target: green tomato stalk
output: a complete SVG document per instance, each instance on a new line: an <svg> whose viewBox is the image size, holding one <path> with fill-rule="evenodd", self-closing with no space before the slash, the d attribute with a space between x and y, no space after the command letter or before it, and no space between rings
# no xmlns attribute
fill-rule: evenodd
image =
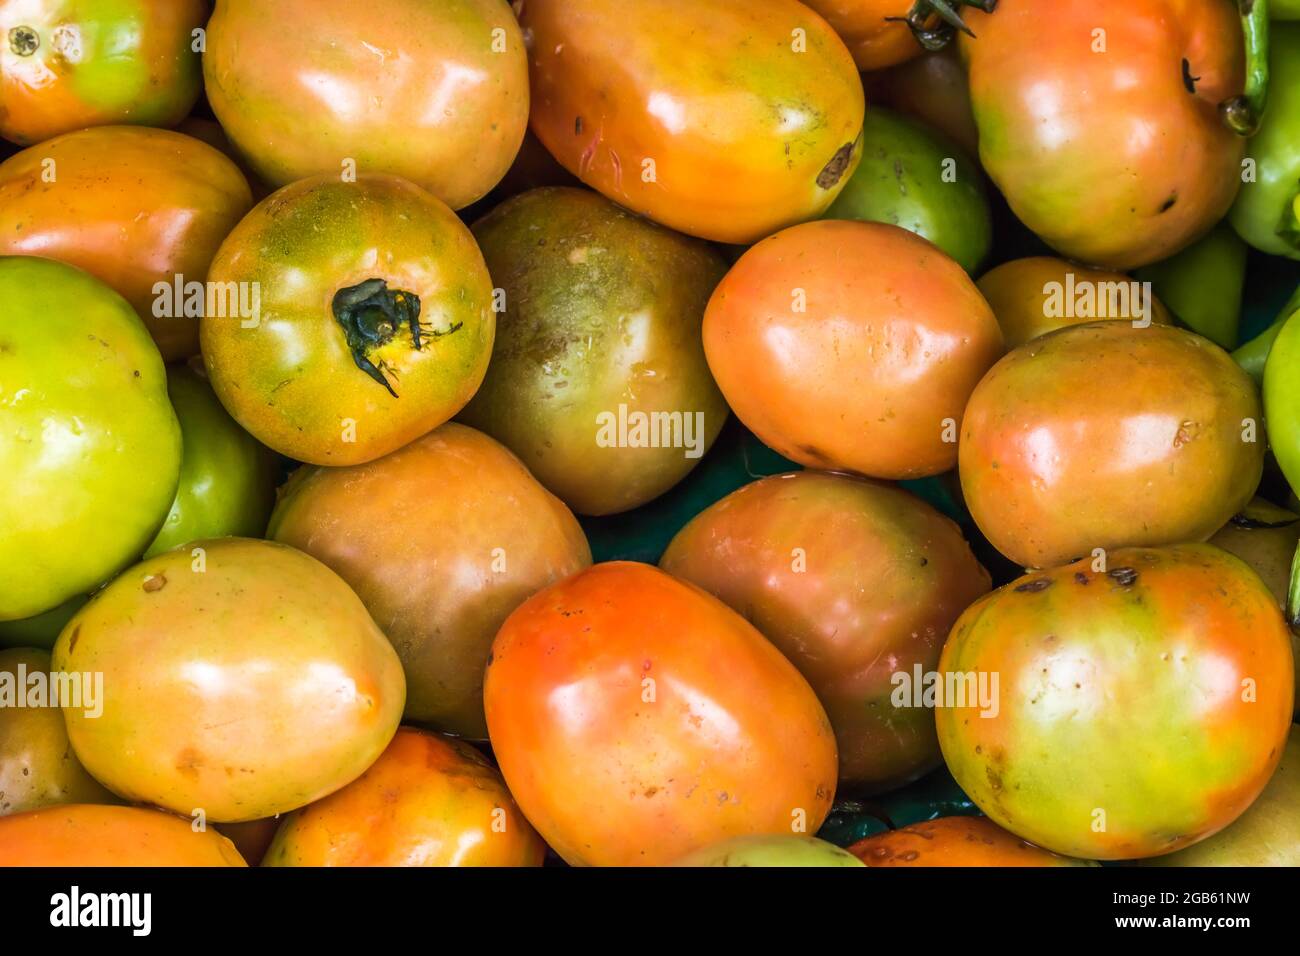
<svg viewBox="0 0 1300 956"><path fill-rule="evenodd" d="M1243 93L1224 101L1220 106L1221 116L1230 129L1242 136L1251 136L1257 131L1266 109L1269 80L1269 0L1238 0L1245 44L1246 62L1246 80Z"/></svg>

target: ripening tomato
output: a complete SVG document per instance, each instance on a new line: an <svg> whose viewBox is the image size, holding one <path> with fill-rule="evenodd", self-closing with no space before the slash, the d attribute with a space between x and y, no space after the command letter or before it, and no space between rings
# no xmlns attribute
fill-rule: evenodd
<svg viewBox="0 0 1300 956"><path fill-rule="evenodd" d="M848 851L870 867L1064 867L1093 866L1097 864L1061 856L1035 846L1006 831L985 817L953 816L921 822L865 838L849 847Z"/></svg>
<svg viewBox="0 0 1300 956"><path fill-rule="evenodd" d="M83 127L121 123L170 127L186 116L201 92L201 74L197 38L209 10L205 0L0 0L0 135L25 146Z"/></svg>
<svg viewBox="0 0 1300 956"><path fill-rule="evenodd" d="M1248 503L1261 479L1265 447L1260 400L1252 382L1222 349L1196 334L1171 326L1135 327L1128 322L1102 321L1057 330L1018 347L992 368L972 394L961 426L960 479L967 505L979 528L999 551L1023 567L1048 567L1088 555L1093 549L1205 540Z"/></svg>
<svg viewBox="0 0 1300 956"><path fill-rule="evenodd" d="M200 808L211 822L241 822L287 812L322 797L356 778L385 748L399 724L404 698L404 680L397 656L348 585L321 563L291 548L270 542L228 538L196 543L197 551L170 551L144 561L98 592L64 629L52 653L55 669L72 673L102 673L106 691L100 716L65 704L64 715L73 749L91 774L122 797L188 814Z"/></svg>
<svg viewBox="0 0 1300 956"><path fill-rule="evenodd" d="M519 810L499 774L472 746L418 729L402 727L376 762L348 786L286 817L264 859L264 866L392 866L415 867L458 866L540 866L547 848Z"/></svg>
<svg viewBox="0 0 1300 956"><path fill-rule="evenodd" d="M659 564L666 572L704 588L744 615L794 663L815 690L836 731L841 786L867 792L890 790L937 766L940 760L932 710L915 704L909 692L896 701L898 675L933 671L950 628L964 608L990 588L990 579L953 522L901 488L857 478L817 472L803 472L766 478L745 486L698 514L670 543Z"/></svg>
<svg viewBox="0 0 1300 956"><path fill-rule="evenodd" d="M754 627L715 598L648 565L618 562L595 566L533 596L507 619L493 644L483 692L491 742L508 786L529 820L562 858L574 865L658 865L735 835L816 832L829 811L836 784L835 739L822 707L801 675Z"/></svg>
<svg viewBox="0 0 1300 956"><path fill-rule="evenodd" d="M0 621L35 617L89 591L137 558L156 534L175 494L181 465L181 433L167 394L164 365L154 344L130 305L100 281L69 265L40 257L0 257L0 469L5 489L0 506Z"/></svg>
<svg viewBox="0 0 1300 956"><path fill-rule="evenodd" d="M211 285L229 292L224 311L207 310L201 322L202 350L212 387L235 420L267 446L292 458L316 464L345 465L372 461L427 433L459 411L481 383L491 353L495 323L491 280L472 235L446 205L418 186L393 176L361 175L352 183L325 175L293 183L259 203L224 240L210 270Z"/></svg>
<svg viewBox="0 0 1300 956"><path fill-rule="evenodd" d="M863 862L839 847L814 837L785 834L781 835L753 835L732 838L690 853L674 862L675 867L861 867Z"/></svg>
<svg viewBox="0 0 1300 956"><path fill-rule="evenodd" d="M877 70L907 61L919 55L923 50L907 21L909 13L926 5L915 0L803 0L807 5L825 18L847 45L859 69L863 71ZM925 26L938 26L933 17ZM952 6L961 6L960 0Z"/></svg>
<svg viewBox="0 0 1300 956"><path fill-rule="evenodd" d="M708 364L733 411L763 442L786 457L810 467L855 472L881 478L915 478L950 470L957 459L956 429L967 400L982 375L1005 351L995 317L964 269L930 243L895 225L827 220L795 226L765 240L746 252L716 288L705 314L703 333Z"/></svg>
<svg viewBox="0 0 1300 956"><path fill-rule="evenodd" d="M152 809L93 805L55 806L0 818L0 867L243 867L247 865L231 842L212 828L195 830L193 821Z"/></svg>
<svg viewBox="0 0 1300 956"><path fill-rule="evenodd" d="M398 175L422 186L453 208L463 208L487 193L508 170L524 136L529 108L527 57L519 27L505 0L371 0L365 4L350 0L218 0L209 25L203 68L209 102L224 130L261 179L276 187L317 174L339 175L342 170Z"/></svg>
<svg viewBox="0 0 1300 956"><path fill-rule="evenodd" d="M1091 269L1055 257L1038 256L1013 260L1002 264L984 274L977 284L997 318L1008 348L1015 348L1036 337L1059 328L1101 320L1125 320L1138 323L1173 324L1168 311L1154 295L1148 295L1126 275Z"/></svg>
<svg viewBox="0 0 1300 956"><path fill-rule="evenodd" d="M864 97L852 56L825 21L796 0L602 0L520 0L520 21L529 39L533 96L531 128L566 169L617 203L684 233L723 242L750 243L788 225L816 217L831 203L859 160Z"/></svg>
<svg viewBox="0 0 1300 956"><path fill-rule="evenodd" d="M8 685L14 695L25 695L20 702L0 689L0 817L55 804L112 803L116 799L86 772L71 749L62 713L56 701L50 702L48 695L37 701L30 699L32 675L51 675L51 661L49 652L33 648L0 650L0 687ZM52 686L48 680L33 686Z"/></svg>
<svg viewBox="0 0 1300 956"><path fill-rule="evenodd" d="M206 281L210 264L223 239L253 204L248 183L232 161L206 144L176 132L127 126L105 126L70 133L28 149L0 164L0 254L35 255L58 259L80 267L113 287L134 306L167 360L182 359L198 353L198 309L186 307L186 296L174 292Z"/></svg>
<svg viewBox="0 0 1300 956"><path fill-rule="evenodd" d="M486 738L482 699L483 673L493 638L509 613L533 593L590 565L591 555L584 533L565 505L541 487L517 458L491 438L463 425L448 423L402 449L368 464L332 469L304 466L282 491L268 534L276 540L297 547L327 564L353 587L401 657L407 680L406 716L457 735Z"/></svg>
<svg viewBox="0 0 1300 956"><path fill-rule="evenodd" d="M990 696L954 693L936 712L939 738L948 767L958 783L990 818L1019 836L1055 852L1088 859L1127 859L1169 853L1208 837L1236 819L1262 791L1281 758L1292 716L1294 685L1290 636L1282 614L1266 586L1242 561L1211 545L1191 544L1158 549L1120 549L1107 553L1104 572L1091 559L1028 575L976 601L957 622L943 652L939 672L988 684Z"/></svg>
<svg viewBox="0 0 1300 956"><path fill-rule="evenodd" d="M234 422L214 394L196 359L194 365L168 368L168 393L180 423L183 440L182 468L176 498L161 530L145 553L147 557L199 539L233 536L259 537L264 533L274 500L279 470L277 458Z"/></svg>
<svg viewBox="0 0 1300 956"><path fill-rule="evenodd" d="M1047 6L1037 0L1000 0L992 14L972 10L966 17L976 37L960 37L978 129L981 161L1021 221L1068 258L1121 271L1167 258L1203 234L1228 211L1239 188L1246 140L1222 122L1219 104L1243 93L1245 57L1236 4L1196 0L1055 0Z"/></svg>
<svg viewBox="0 0 1300 956"><path fill-rule="evenodd" d="M978 156L978 132L971 107L966 71L953 44L939 51L929 52L889 69L864 75L863 79L868 105L880 104L917 119L946 136L973 157Z"/></svg>

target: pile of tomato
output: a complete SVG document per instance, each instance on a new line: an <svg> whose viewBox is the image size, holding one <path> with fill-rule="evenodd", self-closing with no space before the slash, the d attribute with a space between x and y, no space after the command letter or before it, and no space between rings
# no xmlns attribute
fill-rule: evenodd
<svg viewBox="0 0 1300 956"><path fill-rule="evenodd" d="M1287 0L614 0L0 0L0 865L868 865L1090 865L1097 861L1300 865L1300 736L1294 722L1300 572L1300 295L1281 305L1300 271L1300 1ZM966 803L855 833L826 823L946 780Z"/></svg>

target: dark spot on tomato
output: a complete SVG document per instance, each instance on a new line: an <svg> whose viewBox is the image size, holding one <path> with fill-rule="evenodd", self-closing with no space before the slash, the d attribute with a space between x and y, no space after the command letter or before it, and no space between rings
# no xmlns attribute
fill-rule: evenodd
<svg viewBox="0 0 1300 956"><path fill-rule="evenodd" d="M143 590L148 593L156 592L162 589L166 586L167 582L166 576L162 573L148 576L144 581L142 585Z"/></svg>
<svg viewBox="0 0 1300 956"><path fill-rule="evenodd" d="M819 174L816 180L817 185L823 189L830 189L840 181L850 164L856 143L847 143L840 147Z"/></svg>
<svg viewBox="0 0 1300 956"><path fill-rule="evenodd" d="M575 128L575 135L582 135L583 131L583 121L580 115L575 118L574 130Z"/></svg>
<svg viewBox="0 0 1300 956"><path fill-rule="evenodd" d="M1138 573L1136 569L1128 567L1123 568L1117 568L1107 572L1107 576L1113 580L1121 587L1130 587L1138 580Z"/></svg>
<svg viewBox="0 0 1300 956"><path fill-rule="evenodd" d="M73 652L79 640L81 625L77 624L72 631L69 642L69 653Z"/></svg>
<svg viewBox="0 0 1300 956"><path fill-rule="evenodd" d="M1014 590L1017 592L1022 592L1033 593L1042 591L1050 587L1053 583L1051 579L1047 578L1039 578L1017 586Z"/></svg>
<svg viewBox="0 0 1300 956"><path fill-rule="evenodd" d="M1166 212L1174 206L1177 200L1176 194L1175 196L1171 196L1163 202L1158 212L1162 213Z"/></svg>
<svg viewBox="0 0 1300 956"><path fill-rule="evenodd" d="M1074 575L1074 579L1078 584L1086 586L1090 583L1087 575L1082 572L1076 572Z"/></svg>

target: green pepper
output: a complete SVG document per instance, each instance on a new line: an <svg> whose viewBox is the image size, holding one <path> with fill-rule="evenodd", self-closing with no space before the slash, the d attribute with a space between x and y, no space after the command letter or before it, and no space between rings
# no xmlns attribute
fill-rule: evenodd
<svg viewBox="0 0 1300 956"><path fill-rule="evenodd" d="M1276 335L1266 361L1263 379L1264 411L1270 446L1292 490L1300 491L1300 310L1290 315Z"/></svg>
<svg viewBox="0 0 1300 956"><path fill-rule="evenodd" d="M1254 165L1246 168L1246 177L1228 217L1233 227L1246 242L1264 252L1300 260L1300 211L1296 208L1300 197L1300 22L1273 23L1269 40L1270 90L1266 111L1258 133L1250 141L1247 152ZM1300 8L1300 0L1294 0L1294 5Z"/></svg>
<svg viewBox="0 0 1300 956"><path fill-rule="evenodd" d="M1252 339L1232 352L1232 357L1258 384L1262 385L1265 365L1274 342L1286 321L1295 313L1300 310L1300 287L1298 287L1272 324Z"/></svg>
<svg viewBox="0 0 1300 956"><path fill-rule="evenodd" d="M1189 328L1226 349L1237 346L1248 248L1231 229L1222 223L1203 238L1170 258L1138 270L1135 276L1142 281L1150 281L1156 298L1170 309Z"/></svg>
<svg viewBox="0 0 1300 956"><path fill-rule="evenodd" d="M861 162L823 218L881 222L895 224L926 238L970 272L977 270L989 252L992 238L991 217L982 174L976 164L954 143L909 118L877 106L866 110L862 137L864 145Z"/></svg>

